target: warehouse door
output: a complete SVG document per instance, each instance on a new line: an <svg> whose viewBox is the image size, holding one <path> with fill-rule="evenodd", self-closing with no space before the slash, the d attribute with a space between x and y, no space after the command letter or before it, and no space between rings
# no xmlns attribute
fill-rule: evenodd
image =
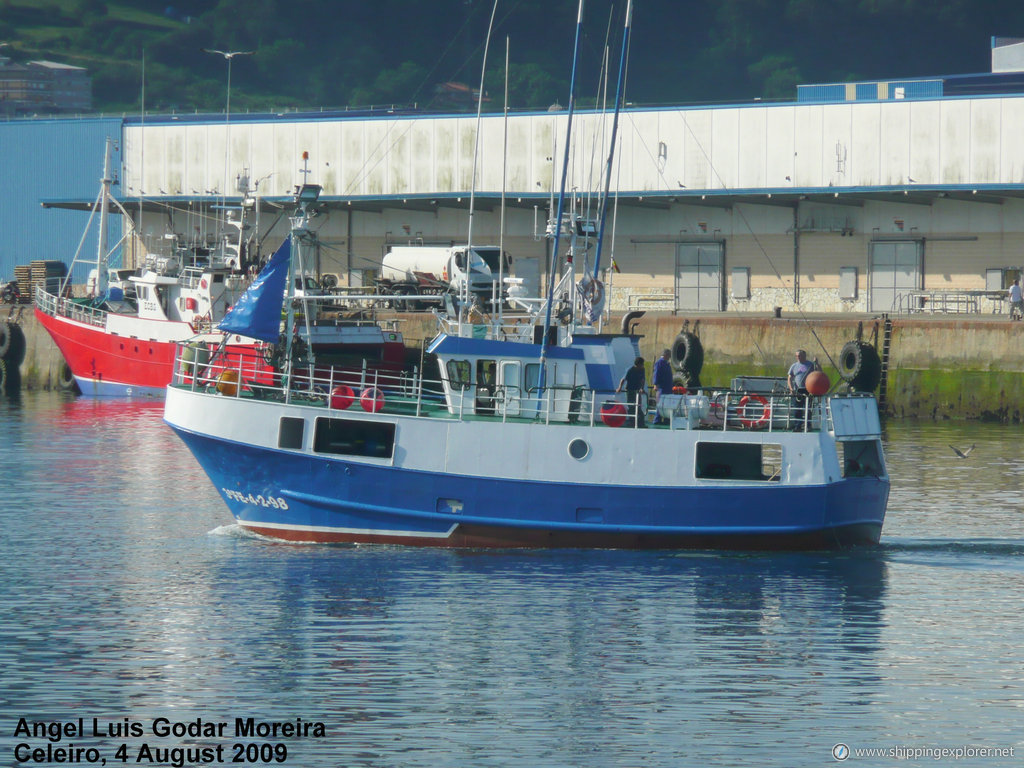
<svg viewBox="0 0 1024 768"><path fill-rule="evenodd" d="M923 245L922 241L913 241L875 242L871 243L869 286L869 310L876 312L897 312L901 309L906 310L910 291L921 290L922 259Z"/></svg>
<svg viewBox="0 0 1024 768"><path fill-rule="evenodd" d="M681 244L676 247L676 308L683 310L719 311L724 310L724 248L722 243L703 243L699 244Z"/></svg>

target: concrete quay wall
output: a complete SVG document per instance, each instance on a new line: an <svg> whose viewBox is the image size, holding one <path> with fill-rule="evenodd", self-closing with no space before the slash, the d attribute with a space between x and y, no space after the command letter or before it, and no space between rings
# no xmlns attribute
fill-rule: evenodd
<svg viewBox="0 0 1024 768"><path fill-rule="evenodd" d="M934 316L897 317L892 319L886 405L886 416L897 418L950 419L979 419L1009 422L1024 422L1024 322L1010 322L1005 315L973 316L969 319ZM630 324L641 337L640 347L649 369L663 348L670 347L685 325L700 337L706 356L700 382L705 386L727 387L734 376L785 376L798 348L806 349L811 360L816 358L833 383L839 382L838 356L845 343L858 337L881 348L884 331L883 318L873 315L814 316L754 314L679 314L648 312ZM407 314L401 325L408 344L418 346L420 338L431 338L435 330L432 317ZM622 316L615 314L605 330L619 332Z"/></svg>
<svg viewBox="0 0 1024 768"><path fill-rule="evenodd" d="M1003 316L971 316L970 320L947 316L893 317L885 415L897 418L951 419L981 419L1015 423L1024 421L1024 322L1012 322ZM805 348L834 382L838 382L838 355L845 343L860 336L881 348L885 325L880 317L868 315L797 316L696 314L688 316L649 312L632 322L636 333L641 334L641 352L650 366L664 347L670 347L684 325L699 336L706 354L700 382L705 386L726 387L734 376L785 376L797 348ZM26 355L19 368L22 389L57 389L64 360L50 337L33 316L30 305L13 308L0 307L0 318L17 322L26 336ZM423 313L396 315L409 347L417 349L438 330L433 315ZM605 329L617 333L621 326L621 315L615 315Z"/></svg>
<svg viewBox="0 0 1024 768"><path fill-rule="evenodd" d="M30 390L45 390L58 388L64 361L62 354L44 328L35 318L32 305L0 305L0 321L4 321L17 325L25 336L25 352L24 359L18 367L21 389Z"/></svg>

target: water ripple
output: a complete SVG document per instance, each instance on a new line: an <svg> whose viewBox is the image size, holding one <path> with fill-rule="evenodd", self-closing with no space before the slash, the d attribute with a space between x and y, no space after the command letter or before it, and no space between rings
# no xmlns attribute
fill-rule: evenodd
<svg viewBox="0 0 1024 768"><path fill-rule="evenodd" d="M1019 596L1024 590L1024 524L1020 508L1024 447L1014 432L992 426L890 425L886 444L895 483L882 546L834 553L596 552L579 551L501 552L281 545L233 526L216 492L150 404L122 406L28 395L16 409L0 407L4 463L12 503L0 509L0 669L0 701L9 717L210 720L234 724L235 717L325 722L327 739L288 739L289 765L443 767L741 765L825 764L838 740L859 747L1017 744L1024 695ZM950 459L949 443L979 445L966 463ZM95 739L105 750L117 740Z"/></svg>

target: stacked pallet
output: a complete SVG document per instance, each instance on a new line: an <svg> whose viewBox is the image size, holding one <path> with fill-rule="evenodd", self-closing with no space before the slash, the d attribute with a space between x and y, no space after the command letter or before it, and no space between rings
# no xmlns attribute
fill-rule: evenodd
<svg viewBox="0 0 1024 768"><path fill-rule="evenodd" d="M43 287L47 292L55 295L60 292L61 282L67 272L67 267L63 262L54 260L32 260L31 265L31 292L27 295L34 296L36 287Z"/></svg>
<svg viewBox="0 0 1024 768"><path fill-rule="evenodd" d="M31 301L32 293L31 266L27 265L16 265L14 269L14 277L23 302L27 302Z"/></svg>

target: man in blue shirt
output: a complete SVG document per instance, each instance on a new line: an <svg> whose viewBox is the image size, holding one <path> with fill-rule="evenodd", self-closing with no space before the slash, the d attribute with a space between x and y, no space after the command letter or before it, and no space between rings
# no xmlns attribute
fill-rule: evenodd
<svg viewBox="0 0 1024 768"><path fill-rule="evenodd" d="M663 395L672 393L674 381L670 363L671 357L671 349L664 349L662 355L654 363L652 376L653 384L656 394L656 402L660 400ZM654 421L655 424L661 423L662 419L660 413L656 414Z"/></svg>

